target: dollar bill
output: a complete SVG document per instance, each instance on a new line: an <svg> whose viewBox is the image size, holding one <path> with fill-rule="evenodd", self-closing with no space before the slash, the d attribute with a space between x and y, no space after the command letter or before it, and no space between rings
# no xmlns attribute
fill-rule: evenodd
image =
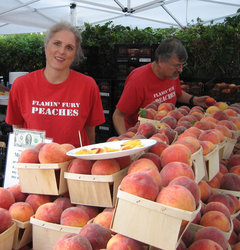
<svg viewBox="0 0 240 250"><path fill-rule="evenodd" d="M17 147L28 148L33 147L38 144L45 141L45 131L28 130L24 129L14 129L14 146Z"/></svg>

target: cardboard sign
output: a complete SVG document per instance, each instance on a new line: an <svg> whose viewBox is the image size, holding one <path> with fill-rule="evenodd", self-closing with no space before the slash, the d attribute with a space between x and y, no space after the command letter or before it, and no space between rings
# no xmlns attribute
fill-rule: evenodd
<svg viewBox="0 0 240 250"><path fill-rule="evenodd" d="M23 151L27 148L31 148L42 142L49 142L53 140L49 139L45 139L45 132L43 131L30 130L22 129L14 129L13 133L10 133L9 136L7 154L7 158L5 171L4 180L4 188L6 188L19 183L18 173L17 170L14 165L17 162L20 155L22 151Z"/></svg>

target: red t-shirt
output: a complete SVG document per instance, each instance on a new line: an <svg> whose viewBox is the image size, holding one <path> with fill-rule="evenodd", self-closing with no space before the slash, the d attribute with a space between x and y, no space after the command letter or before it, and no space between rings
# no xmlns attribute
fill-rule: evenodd
<svg viewBox="0 0 240 250"><path fill-rule="evenodd" d="M182 95L182 92L179 79L173 80L169 78L162 80L158 78L153 72L151 67L151 63L142 66L137 68L131 72L127 78L125 83L124 90L116 107L121 111L126 114L125 119L126 130L127 129L133 126L137 123L139 109L144 107L151 102L156 101L162 103L166 102L176 104L177 97Z"/></svg>
<svg viewBox="0 0 240 250"><path fill-rule="evenodd" d="M84 128L85 125L90 126L96 126L105 122L105 119L98 87L94 79L78 72L71 70L69 77L65 82L58 84L51 84L44 78L43 69L41 69L20 77L15 80L10 92L9 97L6 119L6 123L14 125L23 124L24 128L37 130L46 131L46 137L52 138L54 142L61 143L70 143L77 147L80 145L79 134L78 132L80 129L83 146L89 144L88 138Z"/></svg>

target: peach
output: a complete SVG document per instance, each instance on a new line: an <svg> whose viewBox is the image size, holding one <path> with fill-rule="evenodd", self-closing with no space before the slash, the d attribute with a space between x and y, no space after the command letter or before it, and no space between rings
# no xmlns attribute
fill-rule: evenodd
<svg viewBox="0 0 240 250"><path fill-rule="evenodd" d="M49 142L51 143L47 143L42 147L41 148L39 152L39 159L40 163L59 163L67 161L66 149L59 144L55 142Z"/></svg>
<svg viewBox="0 0 240 250"><path fill-rule="evenodd" d="M181 240L185 243L186 247L189 247L192 243L194 239L194 234L190 228L188 227L183 234Z"/></svg>
<svg viewBox="0 0 240 250"><path fill-rule="evenodd" d="M159 171L163 168L161 166L160 157L156 154L151 152L147 152L143 154L139 157L139 159L144 158L151 160L152 160L157 167Z"/></svg>
<svg viewBox="0 0 240 250"><path fill-rule="evenodd" d="M131 163L131 164L128 170L128 174L132 173L140 169L145 168L150 168L154 170L158 171L158 167L156 165L152 160L145 158L139 158L139 159Z"/></svg>
<svg viewBox="0 0 240 250"><path fill-rule="evenodd" d="M230 197L225 194L220 193L217 193L213 194L209 197L208 202L216 201L221 202L226 206L228 207L230 214L234 214L236 209L235 203L234 202Z"/></svg>
<svg viewBox="0 0 240 250"><path fill-rule="evenodd" d="M168 116L172 116L173 117L177 120L178 120L182 117L184 116L179 110L175 109L176 110L171 110L173 111L168 112Z"/></svg>
<svg viewBox="0 0 240 250"><path fill-rule="evenodd" d="M219 244L212 240L206 239L200 239L202 240L197 240L192 243L188 249L189 250L195 250L206 249L211 250L209 249L216 250L223 250L223 249Z"/></svg>
<svg viewBox="0 0 240 250"><path fill-rule="evenodd" d="M121 170L120 166L116 159L105 159L101 160L97 160L93 163L91 171L92 176L93 175L111 175Z"/></svg>
<svg viewBox="0 0 240 250"><path fill-rule="evenodd" d="M169 140L167 136L167 135L159 133L157 133L155 134L148 139L153 139L159 141L166 142L164 143L169 144Z"/></svg>
<svg viewBox="0 0 240 250"><path fill-rule="evenodd" d="M191 223L195 224L199 224L201 217L202 216L201 211L199 211L196 216L192 221Z"/></svg>
<svg viewBox="0 0 240 250"><path fill-rule="evenodd" d="M224 174L221 180L220 185L221 189L224 189L236 191L240 191L240 176L234 173L226 173L228 174Z"/></svg>
<svg viewBox="0 0 240 250"><path fill-rule="evenodd" d="M120 184L120 188L121 190L140 197L154 201L156 198L158 194L159 190L159 186L153 178L148 174L139 171L137 172L133 172L126 175L122 180Z"/></svg>
<svg viewBox="0 0 240 250"><path fill-rule="evenodd" d="M191 127L192 127L192 123L190 121L182 120L181 121L179 120L177 124L177 126L182 126L186 128L187 129Z"/></svg>
<svg viewBox="0 0 240 250"><path fill-rule="evenodd" d="M223 110L219 110L217 111L212 114L212 117L218 121L224 120L228 120L229 118L229 116L227 115L228 114L223 111Z"/></svg>
<svg viewBox="0 0 240 250"><path fill-rule="evenodd" d="M230 118L230 116L235 117L239 116L238 115L238 113L234 110L230 108L228 108L223 111L226 113Z"/></svg>
<svg viewBox="0 0 240 250"><path fill-rule="evenodd" d="M201 130L199 128L192 126L194 127L191 127L184 131L184 134L187 135L193 136L197 138L198 138L201 133Z"/></svg>
<svg viewBox="0 0 240 250"><path fill-rule="evenodd" d="M181 105L178 109L183 109L188 113L189 113L191 109L190 108L190 107L185 105Z"/></svg>
<svg viewBox="0 0 240 250"><path fill-rule="evenodd" d="M200 221L200 225L201 225L205 227L212 226L217 228L223 231L224 232L229 232L231 227L230 221L222 212L216 211L209 211L205 213L204 213Z"/></svg>
<svg viewBox="0 0 240 250"><path fill-rule="evenodd" d="M53 202L59 206L62 210L63 211L67 208L72 207L72 202L71 204L70 198L66 197L58 197L58 198L53 201Z"/></svg>
<svg viewBox="0 0 240 250"><path fill-rule="evenodd" d="M238 236L235 231L232 231L232 232L228 241L229 244L232 245L236 244L238 241Z"/></svg>
<svg viewBox="0 0 240 250"><path fill-rule="evenodd" d="M118 163L119 163L120 167L120 169L123 169L129 166L132 162L132 161L131 157L127 155L127 156L115 158Z"/></svg>
<svg viewBox="0 0 240 250"><path fill-rule="evenodd" d="M76 148L75 147L75 146L69 143L65 143L61 144L61 145L64 149L65 147L66 153L71 150ZM67 156L69 155L66 156L67 160L71 160L75 158L72 156Z"/></svg>
<svg viewBox="0 0 240 250"><path fill-rule="evenodd" d="M150 108L140 108L139 112L138 113L140 117L150 119L154 119L154 116L156 112L154 109Z"/></svg>
<svg viewBox="0 0 240 250"><path fill-rule="evenodd" d="M235 127L239 130L240 130L240 121L239 117L231 117L230 116L229 121L234 123Z"/></svg>
<svg viewBox="0 0 240 250"><path fill-rule="evenodd" d="M80 207L82 209L88 214L89 218L89 220L95 217L99 214L99 209L100 208L86 205L83 205L77 204L76 207Z"/></svg>
<svg viewBox="0 0 240 250"><path fill-rule="evenodd" d="M62 225L78 227L82 227L86 225L89 220L89 216L88 215L82 208L78 207L68 207L70 208L66 208L62 213L60 219L60 224Z"/></svg>
<svg viewBox="0 0 240 250"><path fill-rule="evenodd" d="M208 107L216 104L216 100L212 97L207 97L205 101L205 102Z"/></svg>
<svg viewBox="0 0 240 250"><path fill-rule="evenodd" d="M179 124L181 121L187 121L191 123L192 125L194 121L195 123L196 119L193 115L188 114L188 115L181 117L178 121Z"/></svg>
<svg viewBox="0 0 240 250"><path fill-rule="evenodd" d="M213 151L216 147L217 146L210 141L199 141L201 146L202 146L203 154L204 156L208 154Z"/></svg>
<svg viewBox="0 0 240 250"><path fill-rule="evenodd" d="M26 202L16 202L10 206L9 211L13 219L23 222L29 221L31 216L34 215L34 211L30 204Z"/></svg>
<svg viewBox="0 0 240 250"><path fill-rule="evenodd" d="M174 179L177 177L182 176L186 176L193 180L194 180L194 173L191 167L187 164L182 162L177 162L177 161L175 162L170 162L166 164L160 172L160 174L162 178L162 185L165 187Z"/></svg>
<svg viewBox="0 0 240 250"><path fill-rule="evenodd" d="M186 142L188 143L193 146L190 147L189 145L189 148L191 151L193 153L199 150L201 146L201 145L198 139L192 136L185 136L183 137L182 137L175 142L182 143L187 146L188 145L183 142Z"/></svg>
<svg viewBox="0 0 240 250"><path fill-rule="evenodd" d="M158 133L161 133L167 135L167 136L169 140L169 144L171 144L174 140L176 136L176 132L172 129L168 127L162 127L164 128L159 128Z"/></svg>
<svg viewBox="0 0 240 250"><path fill-rule="evenodd" d="M30 204L34 211L35 213L36 211L40 205L42 205L51 201L51 200L49 195L33 194L29 194L26 199L25 201Z"/></svg>
<svg viewBox="0 0 240 250"><path fill-rule="evenodd" d="M160 157L162 153L164 150L165 149L168 147L168 144L164 143L166 142L161 141L157 141L154 145L149 148L149 152L152 153L153 153Z"/></svg>
<svg viewBox="0 0 240 250"><path fill-rule="evenodd" d="M124 249L139 250L143 250L143 244L138 241L123 235L119 234L116 234L108 241L106 249L111 250Z"/></svg>
<svg viewBox="0 0 240 250"><path fill-rule="evenodd" d="M19 163L39 163L39 151L33 148L28 148L24 150L20 153L18 160Z"/></svg>
<svg viewBox="0 0 240 250"><path fill-rule="evenodd" d="M211 106L207 108L206 111L207 114L211 114L216 113L214 112L221 110L217 107L215 106Z"/></svg>
<svg viewBox="0 0 240 250"><path fill-rule="evenodd" d="M211 201L209 202L208 202L204 208L203 214L204 213L205 213L209 211L217 211L221 212L230 220L231 215L229 210L227 206L223 203L219 201Z"/></svg>
<svg viewBox="0 0 240 250"><path fill-rule="evenodd" d="M185 117L189 112L183 108L179 107L178 109L179 113L180 111Z"/></svg>
<svg viewBox="0 0 240 250"><path fill-rule="evenodd" d="M21 193L21 189L20 184L16 184L7 188L14 196L15 200L15 202L24 201L26 200L27 196L27 194L22 192Z"/></svg>
<svg viewBox="0 0 240 250"><path fill-rule="evenodd" d="M225 126L231 130L236 131L238 130L238 128L234 123L232 120L221 120L217 122L217 125L221 125Z"/></svg>
<svg viewBox="0 0 240 250"><path fill-rule="evenodd" d="M232 246L232 250L239 250L240 248L240 242L238 242Z"/></svg>
<svg viewBox="0 0 240 250"><path fill-rule="evenodd" d="M110 230L105 227L95 223L91 223L86 225L81 229L81 230L79 234L88 239L92 247L92 249L106 249L107 244L109 240L110 240L112 236Z"/></svg>
<svg viewBox="0 0 240 250"><path fill-rule="evenodd" d="M229 107L227 103L225 102L219 101L221 102L216 102L215 105L217 107L221 110L224 110L228 108Z"/></svg>
<svg viewBox="0 0 240 250"><path fill-rule="evenodd" d="M81 174L91 174L91 171L93 163L91 160L86 160L78 158L76 158L72 160L68 167L68 172L72 173Z"/></svg>
<svg viewBox="0 0 240 250"><path fill-rule="evenodd" d="M219 135L215 130L214 132L212 128L211 130L207 130L202 132L198 139L201 141L209 141L213 143L214 144L218 144L222 141L220 141L221 139Z"/></svg>
<svg viewBox="0 0 240 250"><path fill-rule="evenodd" d="M229 172L232 173L234 173L240 176L240 165L236 165L234 166L231 168L230 168Z"/></svg>
<svg viewBox="0 0 240 250"><path fill-rule="evenodd" d="M135 171L135 172L139 172L139 171L143 173L149 174L152 177L159 187L160 190L162 187L162 177L159 171L157 170L156 170L149 168L145 167L147 168L142 168Z"/></svg>
<svg viewBox="0 0 240 250"><path fill-rule="evenodd" d="M0 222L1 220L0 227L0 234L4 232L6 230L11 226L13 222L12 223L12 218L9 211L7 209L3 208L0 207Z"/></svg>
<svg viewBox="0 0 240 250"><path fill-rule="evenodd" d="M224 164L220 162L220 172L224 174L229 172L228 169L225 164Z"/></svg>
<svg viewBox="0 0 240 250"><path fill-rule="evenodd" d="M190 111L189 115L190 113L193 117L194 115L194 117L196 121L200 121L204 116L204 114L200 111Z"/></svg>
<svg viewBox="0 0 240 250"><path fill-rule="evenodd" d="M235 166L240 165L240 156L239 154L235 154L235 155L230 156L229 160L227 164L227 168L230 170L231 168Z"/></svg>
<svg viewBox="0 0 240 250"><path fill-rule="evenodd" d="M160 121L160 123L165 123L169 125L171 129L172 127L172 129L176 128L177 124L177 119L172 116L167 115L163 117Z"/></svg>
<svg viewBox="0 0 240 250"><path fill-rule="evenodd" d="M158 111L165 110L168 112L174 109L173 105L169 103L160 103L158 106Z"/></svg>
<svg viewBox="0 0 240 250"><path fill-rule="evenodd" d="M202 239L208 239L213 241L217 243L225 250L227 250L228 246L228 241L223 232L219 229L215 227L209 226L210 227L205 227L198 230L195 235L194 237L194 241L196 241Z"/></svg>
<svg viewBox="0 0 240 250"><path fill-rule="evenodd" d="M218 177L215 176L209 181L206 182L213 188L215 188L219 189L220 187L220 179L219 181Z"/></svg>
<svg viewBox="0 0 240 250"><path fill-rule="evenodd" d="M160 157L161 165L164 167L166 164L170 162L177 161L185 163L191 166L192 165L191 152L186 146L178 144L171 144L173 145L169 145L166 149L164 149Z"/></svg>
<svg viewBox="0 0 240 250"><path fill-rule="evenodd" d="M224 141L225 140L225 136L224 136L223 132L215 128L210 130L214 132L215 132L219 135L220 141L220 143Z"/></svg>
<svg viewBox="0 0 240 250"><path fill-rule="evenodd" d="M15 202L15 198L13 194L8 189L1 187L0 188L0 208L10 209L8 208Z"/></svg>
<svg viewBox="0 0 240 250"><path fill-rule="evenodd" d="M47 143L44 142L40 142L42 143L39 143L36 145L34 147L35 150L40 151L41 147L45 145Z"/></svg>
<svg viewBox="0 0 240 250"><path fill-rule="evenodd" d="M157 133L157 129L156 128L154 124L153 126L153 124L149 122L145 122L145 123L140 124L137 130L137 134L145 136L147 138L151 137L153 134Z"/></svg>
<svg viewBox="0 0 240 250"><path fill-rule="evenodd" d="M104 210L97 215L96 216L93 220L93 223L95 223L105 227L110 230L110 227L114 211L114 208L105 208Z"/></svg>
<svg viewBox="0 0 240 250"><path fill-rule="evenodd" d="M206 116L202 118L201 121L205 121L214 123L215 125L218 121L216 119L211 116Z"/></svg>
<svg viewBox="0 0 240 250"><path fill-rule="evenodd" d="M169 113L165 110L161 110L163 111L159 111L155 114L154 119L154 120L158 120L159 121Z"/></svg>
<svg viewBox="0 0 240 250"><path fill-rule="evenodd" d="M92 247L88 239L85 237L79 234L72 233L68 233L58 239L54 245L54 246L53 250L64 250L68 249L77 250L92 250Z"/></svg>
<svg viewBox="0 0 240 250"><path fill-rule="evenodd" d="M35 218L41 220L52 223L56 223L59 224L60 222L60 221L62 210L58 205L53 202L50 202L43 204L39 206L35 214Z"/></svg>
<svg viewBox="0 0 240 250"><path fill-rule="evenodd" d="M227 127L219 124L217 124L215 128L216 129L220 131L221 131L224 136L229 138L233 138L233 134L231 130Z"/></svg>
<svg viewBox="0 0 240 250"><path fill-rule="evenodd" d="M227 194L227 196L228 196L233 200L235 204L235 208L236 212L240 209L240 201L237 197L232 194Z"/></svg>
<svg viewBox="0 0 240 250"><path fill-rule="evenodd" d="M201 199L203 202L207 202L212 193L212 189L209 185L205 180L201 180L198 184L198 185L200 189Z"/></svg>
<svg viewBox="0 0 240 250"><path fill-rule="evenodd" d="M196 210L196 205L195 200L192 194L186 187L178 185L172 185L166 187L160 191L156 199L156 202L165 205L189 211L193 211ZM182 221L182 226L186 225L187 223L186 221Z"/></svg>
<svg viewBox="0 0 240 250"><path fill-rule="evenodd" d="M156 112L158 108L158 103L154 102L152 102L150 103L143 108L147 108L145 109L150 108L151 108L155 110Z"/></svg>
<svg viewBox="0 0 240 250"><path fill-rule="evenodd" d="M202 120L196 122L196 124L195 122L193 126L196 127L201 130L207 130L211 129L211 126L209 122L203 120L201 121Z"/></svg>
<svg viewBox="0 0 240 250"><path fill-rule="evenodd" d="M177 125L177 126L174 130L176 131L178 136L182 134L187 128L183 126L179 125Z"/></svg>
<svg viewBox="0 0 240 250"><path fill-rule="evenodd" d="M200 199L200 189L197 183L192 179L186 176L181 176L174 178L171 182L170 180L169 186L174 185L180 185L186 187L192 194L195 200L196 206L198 206Z"/></svg>

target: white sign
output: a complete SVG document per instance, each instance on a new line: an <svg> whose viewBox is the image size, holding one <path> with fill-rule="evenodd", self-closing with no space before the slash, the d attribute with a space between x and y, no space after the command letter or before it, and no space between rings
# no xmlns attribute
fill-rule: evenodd
<svg viewBox="0 0 240 250"><path fill-rule="evenodd" d="M28 130L22 129L14 129L13 133L11 133L10 132L8 141L7 158L5 172L4 184L4 188L6 188L19 183L18 173L16 167L14 166L18 159L22 151L26 149L27 148L31 148L42 142L45 142L45 132L41 131Z"/></svg>

